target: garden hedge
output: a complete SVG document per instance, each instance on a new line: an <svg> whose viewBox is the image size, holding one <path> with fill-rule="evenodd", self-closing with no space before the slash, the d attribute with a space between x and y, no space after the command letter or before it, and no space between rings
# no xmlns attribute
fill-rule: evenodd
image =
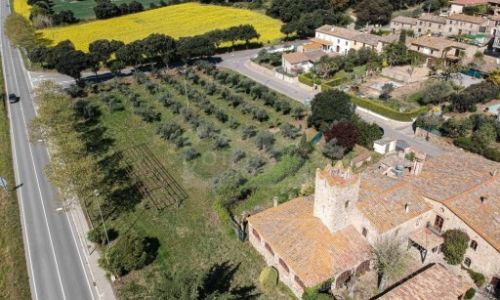
<svg viewBox="0 0 500 300"><path fill-rule="evenodd" d="M372 101L355 96L351 95L352 102L358 106L369 110L373 112L394 120L410 122L420 114L426 111L427 109L426 107L422 107L418 109L408 112L399 112L393 109Z"/></svg>
<svg viewBox="0 0 500 300"><path fill-rule="evenodd" d="M298 77L299 82L303 83L304 84L312 87L314 84L314 83L313 79L312 79L308 77L304 74L300 74Z"/></svg>
<svg viewBox="0 0 500 300"><path fill-rule="evenodd" d="M321 85L321 91L326 91L336 86L340 85L345 82L349 80L348 78L344 77L337 77L335 78L325 82Z"/></svg>

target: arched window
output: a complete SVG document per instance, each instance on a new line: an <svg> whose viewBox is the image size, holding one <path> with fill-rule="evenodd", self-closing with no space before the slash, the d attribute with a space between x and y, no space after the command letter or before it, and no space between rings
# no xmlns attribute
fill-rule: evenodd
<svg viewBox="0 0 500 300"><path fill-rule="evenodd" d="M473 250L477 250L478 245L476 241L474 240L472 240L470 244L470 246Z"/></svg>
<svg viewBox="0 0 500 300"><path fill-rule="evenodd" d="M471 259L467 257L464 259L464 265L468 267L470 267L471 263Z"/></svg>
<svg viewBox="0 0 500 300"><path fill-rule="evenodd" d="M345 204L345 208L348 208L349 206L349 201L346 201Z"/></svg>

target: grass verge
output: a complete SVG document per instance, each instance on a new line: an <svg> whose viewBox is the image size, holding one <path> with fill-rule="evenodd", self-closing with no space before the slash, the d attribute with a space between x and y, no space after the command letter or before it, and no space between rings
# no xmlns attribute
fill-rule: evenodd
<svg viewBox="0 0 500 300"><path fill-rule="evenodd" d="M0 295L0 299L30 299L30 291L24 253L19 211L17 198L14 192L7 194L4 190L0 190ZM7 115L4 90L3 75L0 68L0 106L0 175L6 179L11 189L15 181L14 180L11 147L9 135L9 125Z"/></svg>

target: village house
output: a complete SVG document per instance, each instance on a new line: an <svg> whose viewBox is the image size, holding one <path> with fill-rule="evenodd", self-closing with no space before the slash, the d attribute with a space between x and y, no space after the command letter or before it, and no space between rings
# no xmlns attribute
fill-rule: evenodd
<svg viewBox="0 0 500 300"><path fill-rule="evenodd" d="M459 14L463 13L463 9L464 7L468 7L482 5L487 5L489 1L487 0L452 0L454 1L450 1L450 5L449 14Z"/></svg>
<svg viewBox="0 0 500 300"><path fill-rule="evenodd" d="M442 233L449 229L461 229L468 234L470 241L462 266L483 273L491 284L499 284L500 270L500 176L497 172L500 168L499 164L470 153L457 151L426 159L425 155L417 154L414 161L403 164L393 155L370 167L360 174L355 174L348 168L344 168L341 162L316 171L315 192L313 197L300 197L248 217L249 241L265 259L266 263L278 269L280 280L290 287L297 296L301 296L305 288L315 286L333 279L333 288L341 288L355 275L361 274L371 269L370 248L380 239L398 239L408 244L408 250L419 254L423 265L441 257L440 247L443 242ZM440 265L421 273L423 277L411 280L403 286L410 287L422 280L436 291L436 297L444 292L459 297L466 290L465 286L430 285L425 276L440 276ZM408 293L411 289L394 288L386 297ZM446 275L448 282L454 282L452 276Z"/></svg>
<svg viewBox="0 0 500 300"><path fill-rule="evenodd" d="M283 71L289 74L298 74L303 72L307 72L315 65L313 64L319 60L323 56L327 54L321 50L316 50L314 51L297 52L287 53L282 55L282 63Z"/></svg>
<svg viewBox="0 0 500 300"><path fill-rule="evenodd" d="M310 41L322 44L324 52L328 52L340 54L347 54L350 49L354 49L356 50L367 47L381 53L383 45L379 36L341 27L329 25L324 25L316 29L315 37Z"/></svg>
<svg viewBox="0 0 500 300"><path fill-rule="evenodd" d="M487 29L489 25L490 21L486 18L476 16L472 16L463 14L453 14L447 17L446 34L449 35L474 34L475 33L487 33Z"/></svg>
<svg viewBox="0 0 500 300"><path fill-rule="evenodd" d="M478 48L474 46L458 42L441 37L429 36L421 36L415 39L414 39L409 42L409 49L427 56L430 60L435 59L442 59L448 62L455 62L460 60L464 63L470 62Z"/></svg>
<svg viewBox="0 0 500 300"><path fill-rule="evenodd" d="M431 14L424 13L418 18L417 29L415 33L418 35L433 34L443 34L444 28L447 23L447 18Z"/></svg>
<svg viewBox="0 0 500 300"><path fill-rule="evenodd" d="M394 286L390 287L380 295L375 298L383 300L421 299L463 299L465 294L468 289L473 287L471 283L463 278L455 274L441 264L436 264L432 263L419 270L412 276L410 276Z"/></svg>
<svg viewBox="0 0 500 300"><path fill-rule="evenodd" d="M415 32L418 23L418 19L404 16L397 16L397 17L391 20L390 27L391 28L393 32L395 32L403 30L410 30Z"/></svg>

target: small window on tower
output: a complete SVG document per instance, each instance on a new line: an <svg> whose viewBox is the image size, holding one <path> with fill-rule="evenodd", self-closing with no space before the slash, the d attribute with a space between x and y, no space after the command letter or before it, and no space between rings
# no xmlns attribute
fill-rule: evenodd
<svg viewBox="0 0 500 300"><path fill-rule="evenodd" d="M367 236L368 230L367 229L363 227L362 232L362 234L365 238Z"/></svg>
<svg viewBox="0 0 500 300"><path fill-rule="evenodd" d="M345 204L345 208L348 208L349 206L349 201L346 201Z"/></svg>

